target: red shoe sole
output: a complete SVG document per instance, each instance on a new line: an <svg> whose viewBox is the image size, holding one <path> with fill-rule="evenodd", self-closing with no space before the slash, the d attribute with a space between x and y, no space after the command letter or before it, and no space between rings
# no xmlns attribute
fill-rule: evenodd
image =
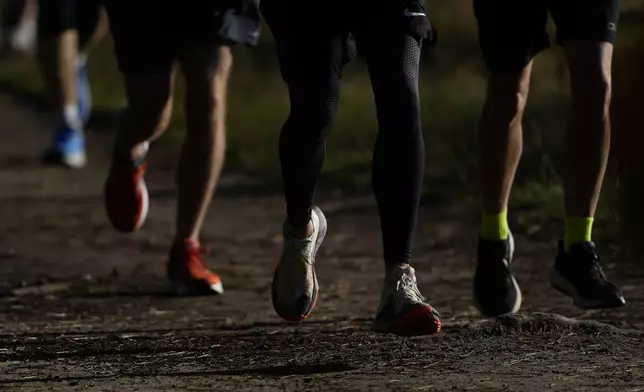
<svg viewBox="0 0 644 392"><path fill-rule="evenodd" d="M414 305L408 309L405 313L397 318L392 325L391 332L401 336L412 336L431 335L439 333L441 331L442 325L439 318L435 314L432 307L420 305Z"/></svg>
<svg viewBox="0 0 644 392"><path fill-rule="evenodd" d="M121 203L115 203L115 199L106 191L106 195L105 204L109 219L115 229L120 232L127 233L131 233L139 230L144 223L147 217L149 209L149 194L144 180L141 180L137 185L137 210L127 211L131 213L124 215L124 211Z"/></svg>

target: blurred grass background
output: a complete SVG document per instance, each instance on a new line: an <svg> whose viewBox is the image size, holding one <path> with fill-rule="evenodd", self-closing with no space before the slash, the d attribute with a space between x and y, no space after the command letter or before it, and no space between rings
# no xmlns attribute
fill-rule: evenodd
<svg viewBox="0 0 644 392"><path fill-rule="evenodd" d="M476 125L483 102L486 85L486 72L478 50L476 26L470 0L426 0L427 6L433 22L440 32L441 41L435 49L424 51L421 75L421 93L425 139L427 149L426 192L449 190L463 196L474 195L477 188L476 159L477 148ZM288 102L285 87L280 79L270 31L264 27L261 42L257 48L236 47L234 68L229 95L227 170L240 171L269 180L279 179L277 141L280 128L288 113ZM562 213L562 190L557 172L569 104L568 78L561 48L555 47L537 57L528 107L525 118L525 149L513 197L513 204L538 216L554 217ZM368 186L371 155L377 127L372 96L364 63L356 60L346 68L339 113L330 138L324 177L343 186L363 189ZM103 111L118 110L124 101L121 82L112 53L112 41L107 37L94 51L90 59L90 73L96 109ZM641 46L642 0L624 0L616 53L616 94L620 95L620 84L629 86L628 72L641 73L642 66L631 63L629 53ZM9 57L0 62L0 84L36 95L43 95L43 87L33 58ZM183 88L179 81L171 130L157 143L171 158L176 155L182 137L183 113L181 96ZM611 168L604 194L601 216L614 218L615 182L615 169Z"/></svg>

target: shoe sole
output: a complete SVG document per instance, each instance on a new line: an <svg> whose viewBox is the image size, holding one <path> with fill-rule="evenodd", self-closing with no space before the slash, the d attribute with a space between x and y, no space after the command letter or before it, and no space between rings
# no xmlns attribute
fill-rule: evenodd
<svg viewBox="0 0 644 392"><path fill-rule="evenodd" d="M211 285L207 283L203 282L196 282L190 285L186 284L183 282L171 279L169 281L169 288L171 293L178 296L194 296L217 295L222 295L224 292L223 284L221 283L215 285Z"/></svg>
<svg viewBox="0 0 644 392"><path fill-rule="evenodd" d="M391 322L381 322L376 319L372 325L372 331L380 333L390 333L401 336L422 336L438 334L442 328L441 322L436 312L431 306L427 306L423 304L417 304L410 307L402 314ZM426 322L431 319L430 323Z"/></svg>
<svg viewBox="0 0 644 392"><path fill-rule="evenodd" d="M135 226L133 231L139 230L144 224L148 214L149 208L149 193L144 179L141 179L138 190L141 194L142 201L141 210L140 216Z"/></svg>
<svg viewBox="0 0 644 392"><path fill-rule="evenodd" d="M312 212L316 214L319 219L319 228L315 242L313 254L313 263L312 267L313 281L313 301L308 311L301 315L297 316L285 316L278 313L279 316L289 323L298 323L308 318L311 313L316 306L319 294L319 285L315 268L315 259L319 249L327 233L327 221L323 213L318 207L314 207ZM272 284L272 298L275 310L277 310L275 295L277 283L276 282L277 272L281 266L278 265L275 272Z"/></svg>
<svg viewBox="0 0 644 392"><path fill-rule="evenodd" d="M510 272L512 285L516 293L516 298L514 303L511 308L508 312L496 314L486 313L480 303L475 293L474 296L474 303L475 307L480 313L486 317L494 317L501 316L507 314L514 314L518 312L521 306L522 302L522 294L519 285L511 271ZM511 233L509 237L510 245L510 256L508 262L508 268L510 268L512 264L515 247L514 239Z"/></svg>
<svg viewBox="0 0 644 392"><path fill-rule="evenodd" d="M144 179L141 179L140 183L139 181L137 192L141 194L141 210L138 219L133 226L127 226L127 227L118 225L115 221L111 219L109 212L109 209L106 208L108 212L108 216L113 227L116 230L123 233L132 233L139 230L145 222L149 211L149 193Z"/></svg>
<svg viewBox="0 0 644 392"><path fill-rule="evenodd" d="M552 287L563 294L572 298L574 304L577 308L585 310L596 309L605 309L618 308L624 306L626 302L623 296L620 296L620 301L590 300L580 296L576 288L567 280L553 267L550 274L550 282Z"/></svg>
<svg viewBox="0 0 644 392"><path fill-rule="evenodd" d="M59 153L48 153L42 158L42 163L46 165L61 165L69 169L80 169L86 166L87 162L87 158L85 153L81 153L64 155Z"/></svg>
<svg viewBox="0 0 644 392"><path fill-rule="evenodd" d="M87 161L86 153L79 153L81 154L76 154L64 155L62 158L62 163L67 167L73 169L78 169L82 168L86 165Z"/></svg>

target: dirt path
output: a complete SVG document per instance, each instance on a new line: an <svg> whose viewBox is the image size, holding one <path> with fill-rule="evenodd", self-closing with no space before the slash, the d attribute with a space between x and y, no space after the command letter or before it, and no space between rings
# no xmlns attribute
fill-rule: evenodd
<svg viewBox="0 0 644 392"><path fill-rule="evenodd" d="M547 271L553 256L552 243L529 241L518 231L517 274L525 296L523 313L514 319L485 321L478 317L471 305L470 293L475 212L463 207L425 203L421 215L415 261L421 289L441 312L446 331L438 337L406 339L369 333L368 325L377 304L382 274L378 225L372 198L330 193L319 200L330 221L330 234L319 255L320 302L312 318L299 327L285 327L273 313L269 295L271 274L278 256L283 205L279 195L265 195L260 184L230 175L223 180L202 241L213 249L207 260L225 278L226 295L215 298L174 298L166 295L163 282L164 264L172 232L174 210L173 173L154 164L149 179L152 197L150 218L141 232L131 236L118 235L107 224L101 204L101 188L105 173L109 135L92 134L90 141L91 163L86 170L76 172L38 167L36 157L48 138L39 117L18 107L8 96L0 96L0 280L0 390L39 391L45 390L158 391L183 390L385 390L468 391L516 390L529 391L644 391L644 342L639 328L644 328L644 291L637 286L644 274L644 266L635 264L617 266L607 258L606 268L625 288L629 305L621 312L580 312L547 285Z"/></svg>

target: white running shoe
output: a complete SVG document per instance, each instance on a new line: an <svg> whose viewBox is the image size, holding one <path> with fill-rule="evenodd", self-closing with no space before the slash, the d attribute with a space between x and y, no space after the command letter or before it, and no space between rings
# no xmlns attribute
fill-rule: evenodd
<svg viewBox="0 0 644 392"><path fill-rule="evenodd" d="M440 332L441 324L438 313L433 307L426 303L417 286L415 274L415 270L410 266L397 266L389 269L386 275L380 303L375 320L372 325L372 330L376 332L391 333L403 336L431 335Z"/></svg>
<svg viewBox="0 0 644 392"><path fill-rule="evenodd" d="M303 239L295 238L289 238L288 234L291 229L286 221L284 225L284 240L282 256L276 268L272 285L272 298L274 307L278 315L289 322L300 322L309 316L316 304L318 293L318 283L315 271L315 256L326 234L327 228L327 222L321 210L316 207L312 210L311 219L313 226L313 233L308 237Z"/></svg>

